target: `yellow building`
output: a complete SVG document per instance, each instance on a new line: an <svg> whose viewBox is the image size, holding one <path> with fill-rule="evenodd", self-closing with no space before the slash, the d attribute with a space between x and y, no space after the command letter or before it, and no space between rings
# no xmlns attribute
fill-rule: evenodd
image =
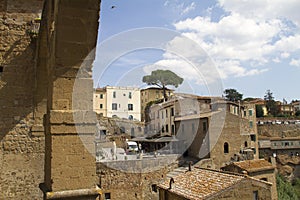
<svg viewBox="0 0 300 200"><path fill-rule="evenodd" d="M141 121L144 121L145 119L145 109L148 103L154 101L161 99L163 99L163 90L164 89L155 87L151 87L149 88L143 89L142 88L140 97L141 99ZM173 90L167 89L166 90L166 95L169 97L173 95Z"/></svg>

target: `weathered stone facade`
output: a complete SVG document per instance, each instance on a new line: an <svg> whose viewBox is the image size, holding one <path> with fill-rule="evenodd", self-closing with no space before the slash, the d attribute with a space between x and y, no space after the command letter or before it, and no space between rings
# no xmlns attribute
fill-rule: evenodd
<svg viewBox="0 0 300 200"><path fill-rule="evenodd" d="M97 173L99 177L99 185L101 188L103 194L101 200L104 200L105 194L110 194L111 199L134 200L144 199L147 200L154 200L159 198L158 191L152 191L156 189L156 185L166 178L167 174L168 173L178 166L178 162L167 162L167 158L162 157L161 158L147 159L131 161L113 161L108 163L102 162L97 163ZM115 165L117 167L112 167Z"/></svg>
<svg viewBox="0 0 300 200"><path fill-rule="evenodd" d="M44 172L43 168L44 162L44 137L32 134L32 130L35 118L33 110L35 78L35 60L36 40L32 32L33 26L33 21L41 16L43 5L43 1L39 0L31 0L25 1L17 0L13 1L7 0L1 0L0 3L0 91L0 102L1 106L0 119L0 181L0 199L16 199L20 198L37 199L42 199L42 193L39 188L39 183L43 181Z"/></svg>
<svg viewBox="0 0 300 200"><path fill-rule="evenodd" d="M84 64L84 70L79 71L80 67L84 60L95 47L97 39L99 11L99 1L73 0L52 0L47 1L37 0L0 0L0 101L1 105L0 120L0 137L1 141L0 156L0 199L43 199L43 193L39 186L44 189L45 197L56 196L55 192L59 192L60 197L64 190L70 190L93 189L97 185L95 159L93 155L94 144L90 142L95 133L95 120L88 121L86 117L74 119L74 107L71 95L85 96L81 103L77 103L76 109L79 114L87 116L92 115L92 91L91 64L95 54L90 55ZM76 80L81 87L74 94L73 87ZM88 152L82 142L82 138L92 151ZM75 79L78 71L82 77ZM79 130L75 128L75 123L79 126ZM94 195L89 195L95 199L96 190Z"/></svg>

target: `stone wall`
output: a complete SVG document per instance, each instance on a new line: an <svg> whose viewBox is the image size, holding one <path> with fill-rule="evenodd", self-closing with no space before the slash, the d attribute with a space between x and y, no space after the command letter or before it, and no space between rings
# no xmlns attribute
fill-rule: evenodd
<svg viewBox="0 0 300 200"><path fill-rule="evenodd" d="M210 198L210 199L217 200L239 199L250 200L254 199L254 192L257 191L258 197L258 199L263 200L270 200L272 199L271 188L271 184L268 184L246 178L248 179L244 180L220 193Z"/></svg>
<svg viewBox="0 0 300 200"><path fill-rule="evenodd" d="M66 191L74 193L79 190L86 190L91 192L91 195L95 200L97 179L96 174L95 143L96 123L96 116L93 110L93 94L92 65L95 55L95 50L97 39L100 1L90 0L52 0L50 4L54 6L48 8L53 19L48 35L51 39L48 44L51 50L46 61L48 68L50 78L49 82L47 108L47 114L45 118L46 132L45 175L45 193L51 190L51 194L58 195ZM82 199L91 199L91 197L85 197L81 196ZM75 196L78 197L83 194L79 194Z"/></svg>
<svg viewBox="0 0 300 200"><path fill-rule="evenodd" d="M259 136L274 137L298 137L300 133L300 124L266 124L262 125L258 125L257 127Z"/></svg>
<svg viewBox="0 0 300 200"><path fill-rule="evenodd" d="M241 119L239 116L227 113L225 117L224 124L219 135L215 132L220 130L215 130L216 128L214 124L211 125L209 129L209 138L211 146L210 147L210 157L217 169L224 166L230 162L235 156L235 154L239 154L242 149L249 148L253 148L257 149L257 140L252 142L250 134L246 135L247 134L241 134L241 129L243 129L241 120L248 120L244 119ZM228 142L228 153L224 153L224 144ZM258 157L258 150L253 158ZM245 147L245 142L247 142L247 147Z"/></svg>
<svg viewBox="0 0 300 200"><path fill-rule="evenodd" d="M153 200L158 199L158 191L156 192L152 190L152 186L155 187L159 182L163 181L166 177L167 173L173 170L178 166L178 162L167 162L165 158L156 158L155 160L151 159L147 160L147 159L132 161L113 161L109 163L97 163L97 173L99 177L99 184L103 191L102 199L104 199L105 193L110 193L111 199L134 200L144 199L147 200Z"/></svg>
<svg viewBox="0 0 300 200"><path fill-rule="evenodd" d="M91 64L94 58L94 53L87 59L78 82L80 86L75 94L73 88L77 73L84 60L95 47L97 39L100 1L89 0L53 0L45 1L45 6L43 0L0 0L0 102L1 106L0 119L0 199L43 199L43 193L38 186L45 188L44 192L78 189L96 188L96 169L93 151L94 144L89 141L94 140L95 128L95 120L88 121L81 117L74 120L73 95L81 95L85 97L82 102L77 102L77 111L80 116L90 117L92 113L92 91ZM79 124L79 128L75 127L75 122ZM42 20L41 16L43 7L44 10ZM40 184L45 181L46 185ZM91 148L91 152L86 149Z"/></svg>
<svg viewBox="0 0 300 200"><path fill-rule="evenodd" d="M35 60L36 40L33 36L32 32L33 26L33 21L41 16L43 5L43 0L0 0L0 97L0 103L1 107L0 120L0 199L15 199L19 198L26 199L42 199L42 193L39 189L39 183L43 182L44 144L44 136L32 135L32 128L35 120L33 110L33 101L35 81Z"/></svg>

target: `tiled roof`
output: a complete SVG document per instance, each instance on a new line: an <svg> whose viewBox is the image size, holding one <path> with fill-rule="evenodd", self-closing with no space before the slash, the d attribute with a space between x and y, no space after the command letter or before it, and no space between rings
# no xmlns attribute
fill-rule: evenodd
<svg viewBox="0 0 300 200"><path fill-rule="evenodd" d="M233 165L235 165L242 169L242 170L246 170L248 172L253 172L266 170L270 169L274 169L275 167L269 162L263 159L258 159L260 160L247 160L238 162L234 162Z"/></svg>
<svg viewBox="0 0 300 200"><path fill-rule="evenodd" d="M179 175L173 177L174 181L170 190L169 185L170 180L164 182L157 186L168 191L184 197L188 199L198 200L205 199L210 196L222 191L232 186L246 178L241 175L237 175L213 170L194 167L191 171L187 171L179 174Z"/></svg>

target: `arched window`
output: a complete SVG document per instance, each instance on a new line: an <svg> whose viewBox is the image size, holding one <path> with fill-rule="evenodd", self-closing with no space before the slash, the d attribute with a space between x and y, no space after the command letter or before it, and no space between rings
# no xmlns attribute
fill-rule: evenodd
<svg viewBox="0 0 300 200"><path fill-rule="evenodd" d="M133 120L133 116L131 115L129 115L128 119L131 120Z"/></svg>
<svg viewBox="0 0 300 200"><path fill-rule="evenodd" d="M229 153L229 145L226 141L224 144L224 153Z"/></svg>

